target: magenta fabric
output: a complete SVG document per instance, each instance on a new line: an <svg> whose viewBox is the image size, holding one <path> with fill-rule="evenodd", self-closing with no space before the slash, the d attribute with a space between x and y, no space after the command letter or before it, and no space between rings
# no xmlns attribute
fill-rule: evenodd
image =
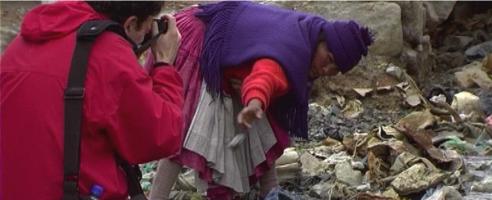
<svg viewBox="0 0 492 200"><path fill-rule="evenodd" d="M183 123L184 123L183 140L191 122L199 100L201 85L201 77L200 72L199 57L201 53L205 26L202 22L194 17L194 13L200 10L196 7L192 7L176 14L177 26L182 36L182 40L175 63L175 66L183 81L184 96L185 98L183 110L184 114ZM155 60L150 52L145 66L146 71L150 71Z"/></svg>

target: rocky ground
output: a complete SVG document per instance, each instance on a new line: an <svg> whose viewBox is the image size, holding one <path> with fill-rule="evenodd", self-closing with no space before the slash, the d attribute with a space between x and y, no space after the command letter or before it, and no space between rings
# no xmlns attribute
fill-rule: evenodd
<svg viewBox="0 0 492 200"><path fill-rule="evenodd" d="M376 41L370 50L370 55L362 61L357 69L345 75L317 80L313 89L309 114L310 140L296 141L293 148L287 150L277 164L277 169L283 188L299 199L424 199L428 200L447 199L492 199L492 131L486 127L484 119L492 113L492 2L295 2L263 1L294 9L317 13L331 19L355 19L376 31ZM1 2L1 38L2 50L18 29L20 17L37 2ZM200 199L200 194L194 193L193 174L183 173L175 187L175 199ZM148 191L157 165L153 162L141 166L144 173L142 184ZM174 11L197 2L169 2L167 11ZM254 193L244 195L244 199L254 199Z"/></svg>

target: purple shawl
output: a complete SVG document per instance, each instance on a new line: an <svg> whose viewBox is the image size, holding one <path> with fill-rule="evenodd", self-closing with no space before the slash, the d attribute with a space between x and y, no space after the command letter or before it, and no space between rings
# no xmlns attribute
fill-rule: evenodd
<svg viewBox="0 0 492 200"><path fill-rule="evenodd" d="M290 90L288 94L277 99L269 110L283 127L293 136L307 138L307 122L308 100L311 82L308 77L312 58L318 42L321 31L327 28L333 28L333 24L318 16L286 9L244 1L238 2L227 1L214 4L201 5L202 12L195 14L207 24L204 47L201 58L202 75L207 84L208 90L215 96L220 96L222 89L223 68L234 67L261 58L270 58L276 60L282 67L289 81ZM343 63L337 63L343 72L354 66ZM339 35L325 35L327 40ZM346 22L340 30L345 30ZM362 53L357 52L359 60ZM325 32L336 32L336 29ZM364 52L367 53L367 47Z"/></svg>

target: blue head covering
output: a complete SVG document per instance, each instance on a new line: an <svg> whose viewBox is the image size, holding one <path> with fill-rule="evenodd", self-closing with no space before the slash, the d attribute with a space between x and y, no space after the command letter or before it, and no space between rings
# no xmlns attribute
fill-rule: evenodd
<svg viewBox="0 0 492 200"><path fill-rule="evenodd" d="M282 67L288 79L291 90L285 96L281 97L271 106L271 110L281 125L288 130L292 136L307 138L307 121L308 99L310 87L309 74L311 63L321 32L328 34L325 38L329 48L334 53L335 61L340 67L342 71L347 71L357 64L362 54L367 54L367 42L359 44L364 41L373 41L368 34L361 34L355 21L330 23L321 17L314 15L276 7L249 2L235 2L227 1L214 4L201 5L202 12L195 14L207 24L207 29L205 34L204 49L201 58L201 71L209 91L216 95L220 95L223 71L225 68L234 67L261 58L270 58L277 61ZM340 55L340 64L336 61Z"/></svg>
<svg viewBox="0 0 492 200"><path fill-rule="evenodd" d="M333 22L325 23L323 29L324 35L326 39L327 46L330 50L334 56L335 62L342 73L346 72L353 68L359 61L362 55L366 56L368 51L368 47L373 41L372 36L369 31L366 27L361 27L355 22L350 20L348 21L337 21Z"/></svg>

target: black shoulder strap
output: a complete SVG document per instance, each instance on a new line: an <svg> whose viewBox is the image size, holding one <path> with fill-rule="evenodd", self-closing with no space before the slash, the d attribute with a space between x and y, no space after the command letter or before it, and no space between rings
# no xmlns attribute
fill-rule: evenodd
<svg viewBox="0 0 492 200"><path fill-rule="evenodd" d="M77 40L71 63L71 67L69 73L67 87L64 94L65 104L64 147L64 169L63 192L63 200L80 200L78 188L78 182L80 159L80 143L81 133L82 111L83 101L85 89L84 85L89 57L90 50L95 39L104 31L109 30L118 33L126 38L121 26L116 22L108 20L95 20L84 23L77 31ZM142 191L141 188L137 189L128 188L131 191ZM135 183L129 183L129 187L135 185ZM129 176L134 173L126 173ZM132 197L137 195L133 193ZM138 178L132 178L137 180L138 183ZM140 184L136 185L140 188Z"/></svg>

